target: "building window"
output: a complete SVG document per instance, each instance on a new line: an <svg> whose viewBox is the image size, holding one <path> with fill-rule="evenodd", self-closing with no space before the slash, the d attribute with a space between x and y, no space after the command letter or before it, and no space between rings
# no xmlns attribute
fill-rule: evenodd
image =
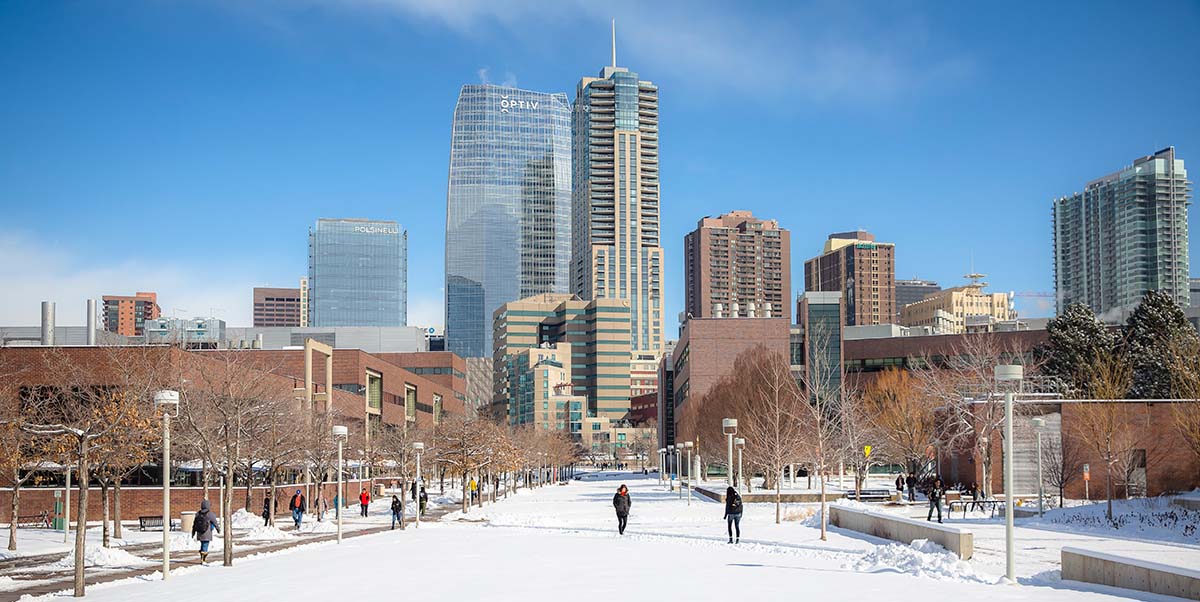
<svg viewBox="0 0 1200 602"><path fill-rule="evenodd" d="M416 413L417 391L416 387L408 384L405 384L405 416L407 421L416 421Z"/></svg>
<svg viewBox="0 0 1200 602"><path fill-rule="evenodd" d="M382 404L383 391L382 376L371 372L366 372L366 395L368 407L374 409L380 409Z"/></svg>

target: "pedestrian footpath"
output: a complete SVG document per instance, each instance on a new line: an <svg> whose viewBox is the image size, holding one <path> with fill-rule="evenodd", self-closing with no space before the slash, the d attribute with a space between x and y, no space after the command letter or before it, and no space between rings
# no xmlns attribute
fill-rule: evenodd
<svg viewBox="0 0 1200 602"><path fill-rule="evenodd" d="M73 570L31 573L22 573L17 570L54 563L62 559L67 554L58 553L37 556L21 557L0 563L0 576L8 576L17 581L28 580L28 587L0 591L0 602L15 602L24 596L38 596L70 590L74 587ZM119 548L143 558L160 562L150 566L99 572L104 569L88 569L85 573L85 581L88 587L98 584L132 578L149 576L161 570L161 544L153 543L132 544ZM247 542L235 546L234 559L253 555L271 553L299 546L337 540L337 533L320 533L316 534L301 534L299 538L272 542ZM200 565L196 550L190 548L186 550L176 550L171 553L171 569L176 569ZM383 532L391 530L387 522L374 526L343 530L343 540ZM422 521L436 521L449 512L458 510L454 505L430 510L422 517ZM217 571L222 567L221 552L216 550L210 558L208 565ZM408 518L406 528L413 528L413 519ZM295 531L290 524L281 530L289 532Z"/></svg>

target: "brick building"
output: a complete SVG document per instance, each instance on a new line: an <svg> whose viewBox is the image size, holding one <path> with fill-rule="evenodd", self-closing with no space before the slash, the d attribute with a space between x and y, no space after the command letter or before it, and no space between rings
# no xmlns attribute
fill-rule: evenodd
<svg viewBox="0 0 1200 602"><path fill-rule="evenodd" d="M703 217L695 230L687 234L684 241L685 287L685 309L693 317L790 317L791 274L790 251L790 232L780 228L777 221L756 218L748 211L733 211L717 217Z"/></svg>
<svg viewBox="0 0 1200 602"><path fill-rule="evenodd" d="M300 288L277 288L255 287L253 291L253 327L302 327L302 293Z"/></svg>
<svg viewBox="0 0 1200 602"><path fill-rule="evenodd" d="M690 440L696 433L686 432L684 425L691 423L700 413L699 405L705 394L731 371L738 355L760 344L787 357L790 353L790 327L788 318L692 318L686 322L673 352L674 408L675 437L679 440Z"/></svg>
<svg viewBox="0 0 1200 602"><path fill-rule="evenodd" d="M106 295L102 297L103 307L103 320L105 330L128 337L144 335L144 321L159 318L162 310L157 302L157 294L153 292L138 292L132 296Z"/></svg>
<svg viewBox="0 0 1200 602"><path fill-rule="evenodd" d="M895 249L893 244L876 242L874 235L863 231L830 234L822 254L805 262L805 291L842 292L845 309L845 325L885 324L893 322L896 314L895 295Z"/></svg>

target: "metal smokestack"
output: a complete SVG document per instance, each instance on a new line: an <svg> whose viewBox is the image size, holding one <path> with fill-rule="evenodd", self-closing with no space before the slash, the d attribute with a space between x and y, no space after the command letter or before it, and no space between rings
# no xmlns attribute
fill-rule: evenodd
<svg viewBox="0 0 1200 602"><path fill-rule="evenodd" d="M43 301L41 304L41 345L46 346L53 346L55 342L55 302Z"/></svg>
<svg viewBox="0 0 1200 602"><path fill-rule="evenodd" d="M93 299L87 299L87 318L86 322L87 332L87 346L95 346L97 342L97 335L96 331L97 323L97 318L96 301Z"/></svg>

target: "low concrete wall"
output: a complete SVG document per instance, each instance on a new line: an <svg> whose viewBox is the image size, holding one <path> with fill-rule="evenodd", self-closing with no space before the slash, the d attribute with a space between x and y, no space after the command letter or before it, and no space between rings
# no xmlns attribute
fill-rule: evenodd
<svg viewBox="0 0 1200 602"><path fill-rule="evenodd" d="M1065 546L1061 551L1061 575L1063 579L1130 589L1196 600L1200 600L1200 571L1192 569L1136 559Z"/></svg>
<svg viewBox="0 0 1200 602"><path fill-rule="evenodd" d="M918 539L925 539L938 544L965 560L969 560L973 555L973 533L964 529L911 519L890 514L865 511L831 504L829 516L830 523L837 527L907 544Z"/></svg>
<svg viewBox="0 0 1200 602"><path fill-rule="evenodd" d="M780 498L781 503L817 503L821 502L819 493L781 493ZM758 490L752 493L748 492L741 493L743 503L775 503L775 495L774 491ZM694 491L698 494L719 502L724 502L725 485L718 491L710 489L705 486L699 486ZM826 499L829 503L844 497L841 492L827 492Z"/></svg>
<svg viewBox="0 0 1200 602"><path fill-rule="evenodd" d="M1195 494L1184 496L1180 496L1172 500L1172 504L1188 510L1200 511L1200 496L1196 496Z"/></svg>

